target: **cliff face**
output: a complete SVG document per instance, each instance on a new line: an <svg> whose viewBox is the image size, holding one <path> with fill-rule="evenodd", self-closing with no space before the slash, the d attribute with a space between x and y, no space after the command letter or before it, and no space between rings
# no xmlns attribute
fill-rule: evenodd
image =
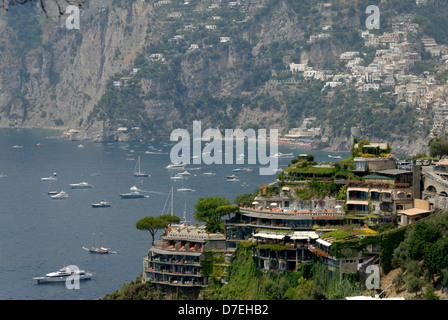
<svg viewBox="0 0 448 320"><path fill-rule="evenodd" d="M59 16L55 10L48 8L48 18L40 12L29 12L26 17L35 19L32 27L41 29L41 46L26 53L20 52L21 47L14 44L18 32L7 24L26 8L15 7L12 11L0 13L0 33L3 40L3 51L0 57L0 81L2 88L0 95L0 106L9 106L5 111L4 107L0 122L0 126L20 125L24 126L51 127L62 124L68 127L78 127L81 119L85 120L88 114L104 92L106 82L112 74L119 72L124 68L128 68L145 41L147 23L145 14L152 8L143 1L135 1L130 7L118 9L110 6L105 9L92 6L81 12L80 30L69 30L65 28L65 16Z"/></svg>
<svg viewBox="0 0 448 320"><path fill-rule="evenodd" d="M213 9L214 1L202 0L189 5L195 7L191 9L181 2L173 1L169 6L153 0L103 0L91 1L82 8L79 30L68 30L65 26L66 16L60 16L50 0L46 0L48 16L38 10L20 6L0 14L0 127L53 127L78 130L68 136L74 139L91 139L97 141L165 138L177 127L191 128L193 120L202 120L204 127L234 128L254 125L283 132L291 126L299 126L304 115L292 117L285 97L295 92L276 88L276 82L270 82L271 73L281 74L290 62L301 63L317 68L337 63L340 54L350 49L350 39L331 37L307 44L308 37L324 25L334 25L334 16L329 9L318 11L319 6L310 1L307 6L291 0L251 2L242 0L238 8L223 8L228 4L220 3L221 9ZM351 144L351 136L335 137L327 134L328 146L333 149L347 149ZM360 26L359 16L338 17L338 22L348 26ZM163 52L165 56L156 68L150 55ZM127 89L132 89L136 100L124 96ZM332 132L328 123L322 125L325 132ZM222 43L221 36L230 37L228 43ZM218 30L208 30L207 25L216 25ZM123 85L118 88L111 84L115 80ZM118 127L127 127L128 131L117 132ZM276 107L265 106L276 100Z"/></svg>
<svg viewBox="0 0 448 320"><path fill-rule="evenodd" d="M89 114L106 90L106 84L112 75L132 67L135 59L145 46L150 46L164 35L150 33L148 26L153 26L158 23L153 1L136 0L112 6L105 2L101 2L85 7L81 13L80 30L69 30L65 28L65 16L59 16L52 6L47 3L47 18L42 12L29 10L24 15L25 8L16 7L8 12L1 12L0 31L2 38L2 53L0 57L0 81L2 88L0 95L0 105L2 109L0 126L23 126L52 127L59 126L82 129L86 127L86 120ZM234 46L230 46L213 57L194 52L185 54L181 59L178 71L182 82L188 89L183 99L187 101L193 100L205 92L209 92L221 96L231 95L242 90L243 81L248 76L242 72L244 68L243 64L257 56L257 49L254 50L255 55L251 57L236 50ZM273 42L289 41L293 42L303 39L303 31L297 17L284 0L280 1L278 6L273 6L262 19L254 22L249 30L243 30L242 37L250 40L255 34L258 38L260 45L266 46ZM18 36L17 30L11 27L11 22L17 15L34 18L29 27L41 29L40 45L27 52L19 51L24 47L13 44ZM153 99L147 102L146 107L149 116L161 119L166 118L171 123L180 120L178 112L171 108L172 103ZM341 50L336 50L330 54L327 48L314 47L305 59L313 61L314 57L321 63L324 58L331 58ZM142 81L142 90L164 90L158 79ZM248 111L243 113L254 115L248 117L256 118L260 116L260 110ZM161 103L164 110L160 111Z"/></svg>

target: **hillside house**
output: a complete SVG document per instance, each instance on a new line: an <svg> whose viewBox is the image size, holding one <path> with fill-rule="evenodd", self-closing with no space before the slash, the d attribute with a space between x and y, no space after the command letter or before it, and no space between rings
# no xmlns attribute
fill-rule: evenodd
<svg viewBox="0 0 448 320"><path fill-rule="evenodd" d="M228 253L226 240L224 235L219 233L207 233L204 226L199 226L177 225L166 228L166 234L161 237L161 240L156 240L151 248L144 258L143 263L143 282L151 281L154 284L160 286L166 286L182 288L200 288L208 286L208 276L203 274L201 262L205 257L205 252L213 252L214 255L224 255Z"/></svg>

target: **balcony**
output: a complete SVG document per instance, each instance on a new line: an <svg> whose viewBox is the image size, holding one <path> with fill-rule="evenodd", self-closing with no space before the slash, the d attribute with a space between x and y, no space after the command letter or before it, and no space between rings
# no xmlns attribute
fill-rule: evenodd
<svg viewBox="0 0 448 320"><path fill-rule="evenodd" d="M201 252L203 251L202 244L197 244L176 242L176 243L162 241L158 240L160 241L154 241L154 243L153 247L156 248L169 251L178 251L197 252Z"/></svg>
<svg viewBox="0 0 448 320"><path fill-rule="evenodd" d="M367 195L365 196L350 196L349 195L348 200L355 201L368 201L369 199Z"/></svg>
<svg viewBox="0 0 448 320"><path fill-rule="evenodd" d="M154 269L151 267L145 270L148 273L155 273L168 275L175 276L186 276L201 277L203 276L200 272L196 271L183 271L185 272L167 270L155 269Z"/></svg>
<svg viewBox="0 0 448 320"><path fill-rule="evenodd" d="M147 260L151 263L171 264L174 265L190 265L199 266L200 264L199 260L181 259L170 258L160 257L151 257Z"/></svg>

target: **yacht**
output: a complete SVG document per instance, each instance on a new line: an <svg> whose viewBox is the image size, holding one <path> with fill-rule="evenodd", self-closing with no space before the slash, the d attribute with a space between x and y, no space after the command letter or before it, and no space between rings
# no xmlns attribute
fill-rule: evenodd
<svg viewBox="0 0 448 320"><path fill-rule="evenodd" d="M39 179L42 181L53 181L57 180L57 178L53 176L49 176L51 177L45 177Z"/></svg>
<svg viewBox="0 0 448 320"><path fill-rule="evenodd" d="M253 170L249 168L237 168L232 170L234 171L232 172L236 172L245 171L250 172Z"/></svg>
<svg viewBox="0 0 448 320"><path fill-rule="evenodd" d="M231 176L227 176L227 181L238 181L240 180L236 177L238 176L232 175Z"/></svg>
<svg viewBox="0 0 448 320"><path fill-rule="evenodd" d="M92 204L93 209L94 208L107 207L111 207L111 205L106 201L100 201L102 202Z"/></svg>
<svg viewBox="0 0 448 320"><path fill-rule="evenodd" d="M195 190L188 188L184 188L184 187L182 188L178 188L177 191L182 192L191 192L195 191Z"/></svg>
<svg viewBox="0 0 448 320"><path fill-rule="evenodd" d="M147 173L141 172L140 167L140 156L138 156L138 159L136 165L134 169L134 177L149 177L149 174Z"/></svg>
<svg viewBox="0 0 448 320"><path fill-rule="evenodd" d="M83 249L91 253L97 253L104 254L111 253L110 249L102 246L102 232L101 234L101 242L100 247L95 247L95 243L94 238L95 238L95 234L93 234L93 243L91 248L83 247Z"/></svg>
<svg viewBox="0 0 448 320"><path fill-rule="evenodd" d="M294 157L293 153L286 153L284 154L280 152L278 153L277 153L272 157L281 158L292 158Z"/></svg>
<svg viewBox="0 0 448 320"><path fill-rule="evenodd" d="M177 189L177 191L182 192L192 192L196 190L194 190L189 188L185 188L183 184L183 179L182 181L182 187Z"/></svg>
<svg viewBox="0 0 448 320"><path fill-rule="evenodd" d="M68 198L68 194L64 191L62 191L60 192L55 195L51 195L50 198L53 199L57 200L60 199L64 199Z"/></svg>
<svg viewBox="0 0 448 320"><path fill-rule="evenodd" d="M336 159L342 159L342 156L337 155L339 156L327 155L331 158Z"/></svg>
<svg viewBox="0 0 448 320"><path fill-rule="evenodd" d="M69 184L69 186L70 188L75 189L82 189L91 188L92 186L92 185L86 182L79 182L81 183Z"/></svg>
<svg viewBox="0 0 448 320"><path fill-rule="evenodd" d="M142 198L148 197L136 191L135 191L128 193L120 194L120 198L121 197L125 199L129 199Z"/></svg>
<svg viewBox="0 0 448 320"><path fill-rule="evenodd" d="M165 167L168 169L183 169L185 168L185 164L171 164L173 163L169 164L169 165Z"/></svg>
<svg viewBox="0 0 448 320"><path fill-rule="evenodd" d="M55 272L51 272L42 277L35 277L32 279L37 280L37 284L43 283L60 282L64 282L69 279L71 279L69 277L77 276L77 279L81 280L85 280L90 279L93 275L93 273L88 272L84 270L71 270L67 267L64 267L59 270Z"/></svg>

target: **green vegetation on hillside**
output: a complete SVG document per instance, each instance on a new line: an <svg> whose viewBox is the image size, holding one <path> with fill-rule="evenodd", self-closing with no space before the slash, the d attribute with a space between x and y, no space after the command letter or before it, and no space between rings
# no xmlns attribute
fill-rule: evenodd
<svg viewBox="0 0 448 320"><path fill-rule="evenodd" d="M232 258L228 273L228 284L225 285L216 281L207 289L207 299L214 300L242 299L247 300L311 300L342 299L348 296L361 294L361 288L352 275L347 276L341 280L336 276L330 272L326 266L316 262L305 264L301 266L300 271L294 272L285 272L281 274L273 273L264 273L257 269L251 248L247 246L241 245L237 249Z"/></svg>
<svg viewBox="0 0 448 320"><path fill-rule="evenodd" d="M294 40L262 39L258 31L261 23L274 17L278 9L275 1L266 1L261 8L244 11L238 6L233 7L221 6L211 11L194 10L195 6L208 6L208 2L193 4L180 8L172 4L158 7L148 21L147 43L134 62L134 67L140 69L130 82L128 87L116 88L109 84L107 91L89 116L88 123L94 120L107 120L114 124L138 126L152 131L158 124L146 114L145 107L156 101L172 105L179 114L179 120L174 125L184 128L191 126L192 121L199 118L212 128L234 128L241 124L239 119L246 109L262 113L276 112L287 129L299 126L305 117L316 117L316 126L329 127L333 136L349 136L351 127L360 127L366 135L391 141L404 137L415 139L429 133L429 126L416 127L416 118L423 113L416 108L399 102L393 94L393 87L363 92L354 81L345 83L343 88L336 90L323 89L325 81L304 79L302 75L292 73L287 69L290 62L300 63L301 56L315 51L324 56L323 65L313 67L338 74L347 72L345 63L329 53L335 48L341 51L358 51L365 67L372 62L377 48L367 47L360 34L367 16L365 9L369 4L367 0L345 1L333 1L331 8L323 6L324 1L296 1L288 0L284 3L291 15L297 15L295 22L300 36ZM448 23L443 16L447 8L443 6L432 20L434 5L430 0L428 5L416 7L414 0L395 0L380 4L382 30L373 30L372 33L391 31L391 20L399 14L415 13L415 20L419 22L424 34L435 37L437 42L444 43L446 28L439 27ZM331 24L331 38L308 44L309 37L321 31L322 25L328 23L327 16L338 22ZM412 72L419 74L431 66L431 61L426 60L415 64ZM150 55L163 54L165 61L152 61ZM288 84L277 84L269 80L296 81ZM205 29L206 24L216 25L216 29L212 31ZM122 75L115 75L110 79L116 81L128 72L123 71ZM176 11L182 15L176 18L167 16ZM221 42L219 37L230 37L229 42ZM435 22L439 26L438 31L431 27ZM192 44L197 45L199 49L190 49ZM233 94L222 94L230 89ZM423 35L418 34L412 42Z"/></svg>

